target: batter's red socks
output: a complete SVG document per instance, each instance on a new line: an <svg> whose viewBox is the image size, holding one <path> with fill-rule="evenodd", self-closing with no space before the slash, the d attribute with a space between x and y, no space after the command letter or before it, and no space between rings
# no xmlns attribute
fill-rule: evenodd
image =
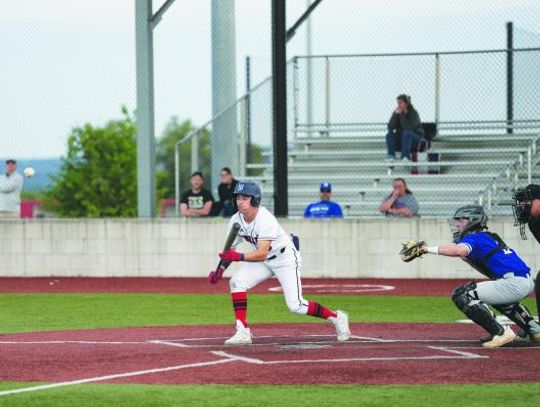
<svg viewBox="0 0 540 407"><path fill-rule="evenodd" d="M337 317L337 314L334 312L318 303L313 301L309 301L308 304L308 310L307 314L313 316L325 319L327 319L330 317Z"/></svg>
<svg viewBox="0 0 540 407"><path fill-rule="evenodd" d="M241 321L245 328L248 326L247 321L247 292L238 292L236 293L232 293L232 299L235 316L237 320Z"/></svg>

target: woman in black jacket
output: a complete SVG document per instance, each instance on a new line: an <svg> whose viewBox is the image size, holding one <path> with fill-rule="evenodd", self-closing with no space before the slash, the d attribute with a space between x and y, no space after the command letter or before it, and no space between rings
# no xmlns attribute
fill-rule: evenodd
<svg viewBox="0 0 540 407"><path fill-rule="evenodd" d="M386 136L388 158L391 162L396 158L395 154L397 149L398 139L401 135L401 159L405 161L410 161L410 154L412 149L417 150L422 139L424 139L424 133L418 112L414 108L411 102L410 96L402 94L397 97L397 109L393 112L388 124L388 132Z"/></svg>

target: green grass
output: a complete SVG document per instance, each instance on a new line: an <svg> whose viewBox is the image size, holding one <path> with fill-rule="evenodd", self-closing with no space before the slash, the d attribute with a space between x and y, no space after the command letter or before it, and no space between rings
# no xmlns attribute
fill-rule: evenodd
<svg viewBox="0 0 540 407"><path fill-rule="evenodd" d="M182 325L223 324L231 323L233 316L229 294L207 295L110 294L1 294L0 299L0 333L29 332L35 331L113 327L158 326ZM450 322L463 317L447 297L351 296L318 295L315 299L328 307L343 309L349 313L351 322ZM317 319L294 315L288 311L281 294L254 294L249 296L249 306L248 317L251 323L296 322L321 322Z"/></svg>
<svg viewBox="0 0 540 407"><path fill-rule="evenodd" d="M74 406L80 407L89 406L143 407L150 406L265 406L271 405L282 406L308 407L365 406L387 406L414 407L422 406L453 407L464 405L468 407L527 406L540 405L540 383L528 384L441 385L330 385L308 386L290 385L286 386L264 385L235 386L231 385L207 385L203 386L189 385L110 385L98 384L60 388L31 393L0 397L0 406L49 406L53 407ZM20 384L2 383L0 390L22 387Z"/></svg>
<svg viewBox="0 0 540 407"><path fill-rule="evenodd" d="M166 295L154 294L1 294L0 299L0 333L30 332L37 331L94 328L187 325L220 324L232 323L233 314L229 294ZM451 322L464 317L453 304L449 298L443 297L409 296L354 296L318 295L315 299L330 308L347 310L351 322ZM249 306L248 317L251 323L298 322L322 322L317 319L294 315L287 310L282 294L251 294L249 298ZM534 304L530 298L524 302L534 309Z"/></svg>

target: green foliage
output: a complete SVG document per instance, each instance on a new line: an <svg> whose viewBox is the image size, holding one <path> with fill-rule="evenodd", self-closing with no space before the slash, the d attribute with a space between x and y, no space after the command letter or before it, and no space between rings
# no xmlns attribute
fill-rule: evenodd
<svg viewBox="0 0 540 407"><path fill-rule="evenodd" d="M112 120L103 127L95 127L89 124L73 129L68 139L68 148L67 155L63 158L60 172L54 179L54 184L47 194L50 202L46 203L47 208L64 217L131 217L137 214L136 169L136 124L124 107L122 111L123 118L116 120Z"/></svg>
<svg viewBox="0 0 540 407"><path fill-rule="evenodd" d="M190 120L179 121L178 117L172 117L157 143L156 150L156 159L158 167L157 176L157 194L158 198L170 198L174 197L175 169L175 159L174 155L176 143L188 135L196 129ZM203 172L206 186L211 185L211 169L210 134L208 130L204 129L198 137L199 143L199 166L198 170ZM180 145L180 189L183 190L190 188L191 162L191 142L185 142Z"/></svg>
<svg viewBox="0 0 540 407"><path fill-rule="evenodd" d="M264 159L262 155L263 151L261 147L259 145L255 144L252 143L251 148L251 159L249 163L259 164L264 162ZM248 169L247 174L249 176L258 176L263 175L263 174L265 170L263 169Z"/></svg>
<svg viewBox="0 0 540 407"><path fill-rule="evenodd" d="M89 124L73 129L68 139L68 154L63 158L60 173L54 177L54 185L46 192L37 194L44 203L44 208L64 217L127 217L136 216L137 211L136 180L136 123L123 107L122 118L108 122L104 127L96 127ZM157 199L170 198L174 197L175 169L175 160L174 153L176 143L197 129L190 120L179 121L178 117L172 117L161 136L157 141L156 152L157 171L156 175ZM212 179L211 167L210 132L204 128L198 137L199 145L199 169L205 176L206 186L211 185ZM190 188L191 162L191 142L180 144L180 191ZM252 145L252 162L257 163L263 162L262 149L256 145ZM260 175L262 170L252 170L248 175Z"/></svg>
<svg viewBox="0 0 540 407"><path fill-rule="evenodd" d="M175 167L174 155L176 143L186 137L196 129L190 120L179 121L178 117L172 117L157 143L156 154L156 159L158 167L157 176L157 195L159 199L174 197ZM209 188L212 183L212 177L218 175L211 172L211 132L207 129L202 129L198 138L199 146L199 166L198 170L204 174L206 187ZM191 141L180 144L180 192L190 188L191 163ZM252 156L251 163L263 163L262 148L253 143L251 152ZM260 169L248 170L248 175L253 176L261 175L264 170Z"/></svg>
<svg viewBox="0 0 540 407"><path fill-rule="evenodd" d="M39 189L40 190L27 190L23 189L21 193L21 199L24 200L38 200L43 201L46 197L46 195L47 191Z"/></svg>

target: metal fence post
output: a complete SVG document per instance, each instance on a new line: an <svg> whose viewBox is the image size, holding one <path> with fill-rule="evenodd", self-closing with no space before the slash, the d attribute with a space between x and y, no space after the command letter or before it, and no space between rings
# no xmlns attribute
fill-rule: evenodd
<svg viewBox="0 0 540 407"><path fill-rule="evenodd" d="M180 197L179 186L180 178L179 157L179 143L178 141L175 145L175 158L174 156L175 167L175 216L179 216L179 201Z"/></svg>
<svg viewBox="0 0 540 407"><path fill-rule="evenodd" d="M239 172L239 176L244 177L246 174L246 136L248 129L249 123L248 125L247 115L249 95L247 95L240 100L240 123L238 141Z"/></svg>
<svg viewBox="0 0 540 407"><path fill-rule="evenodd" d="M199 171L199 158L198 154L199 146L199 137L201 133L202 132L197 132L197 133L193 138L191 141L191 172Z"/></svg>
<svg viewBox="0 0 540 407"><path fill-rule="evenodd" d="M532 149L530 145L529 148L527 150L527 178L528 182L526 183L531 184L532 182Z"/></svg>
<svg viewBox="0 0 540 407"><path fill-rule="evenodd" d="M295 141L297 137L298 121L298 113L299 97L298 92L299 94L298 73L298 58L294 56L293 61L293 124L294 128L293 135Z"/></svg>
<svg viewBox="0 0 540 407"><path fill-rule="evenodd" d="M435 119L436 127L438 130L438 125L440 118L440 57L439 53L436 53L435 56Z"/></svg>
<svg viewBox="0 0 540 407"><path fill-rule="evenodd" d="M507 26L507 133L513 133L513 23L508 21Z"/></svg>
<svg viewBox="0 0 540 407"><path fill-rule="evenodd" d="M327 55L325 58L325 119L326 135L330 134L329 133L330 119L330 94L331 90L330 79L330 60Z"/></svg>

